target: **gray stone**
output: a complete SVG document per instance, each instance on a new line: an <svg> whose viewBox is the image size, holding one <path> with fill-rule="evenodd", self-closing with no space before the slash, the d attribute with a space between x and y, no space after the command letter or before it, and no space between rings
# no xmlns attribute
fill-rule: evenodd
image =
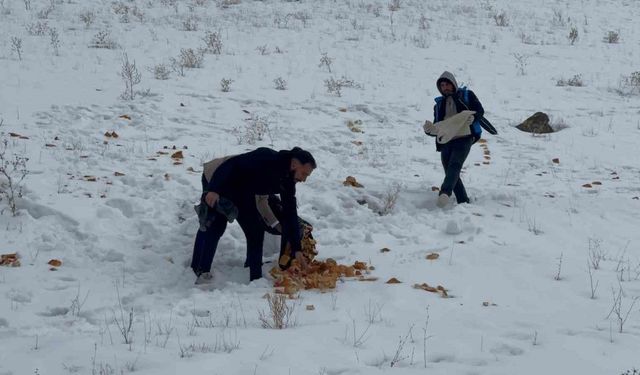
<svg viewBox="0 0 640 375"><path fill-rule="evenodd" d="M537 112L522 123L516 126L519 130L526 132L538 134L553 133L554 129L549 124L550 120L548 115L542 112Z"/></svg>

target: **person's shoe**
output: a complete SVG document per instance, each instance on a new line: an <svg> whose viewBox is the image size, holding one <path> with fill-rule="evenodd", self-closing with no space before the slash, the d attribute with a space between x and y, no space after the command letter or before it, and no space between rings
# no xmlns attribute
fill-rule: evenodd
<svg viewBox="0 0 640 375"><path fill-rule="evenodd" d="M204 272L199 275L198 276L195 282L195 285L199 285L208 284L212 282L213 280L213 274L210 272Z"/></svg>
<svg viewBox="0 0 640 375"><path fill-rule="evenodd" d="M238 208L234 205L232 201L224 197L220 197L217 202L215 206L216 211L227 218L228 222L231 223L237 219L238 213Z"/></svg>
<svg viewBox="0 0 640 375"><path fill-rule="evenodd" d="M442 208L443 208L448 204L450 196L445 193L443 193L439 195L437 201L437 207Z"/></svg>

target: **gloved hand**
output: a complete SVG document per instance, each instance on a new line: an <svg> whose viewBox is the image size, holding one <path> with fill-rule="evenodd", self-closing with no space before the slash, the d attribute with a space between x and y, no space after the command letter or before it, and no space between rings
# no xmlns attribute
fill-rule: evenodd
<svg viewBox="0 0 640 375"><path fill-rule="evenodd" d="M438 132L437 129L438 131L437 127L431 122L432 121L426 120L423 126L423 129L426 135L436 136Z"/></svg>

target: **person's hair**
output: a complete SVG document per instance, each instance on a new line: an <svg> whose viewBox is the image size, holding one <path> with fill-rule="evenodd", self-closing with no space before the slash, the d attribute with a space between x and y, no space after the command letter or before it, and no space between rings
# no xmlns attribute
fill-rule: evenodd
<svg viewBox="0 0 640 375"><path fill-rule="evenodd" d="M451 80L445 77L442 77L438 79L436 83L438 87L439 87L442 82L446 82L450 84L455 87L455 86Z"/></svg>
<svg viewBox="0 0 640 375"><path fill-rule="evenodd" d="M291 151L291 156L299 161L300 163L305 164L311 164L314 169L317 167L316 161L315 160L311 153L299 147L294 147Z"/></svg>

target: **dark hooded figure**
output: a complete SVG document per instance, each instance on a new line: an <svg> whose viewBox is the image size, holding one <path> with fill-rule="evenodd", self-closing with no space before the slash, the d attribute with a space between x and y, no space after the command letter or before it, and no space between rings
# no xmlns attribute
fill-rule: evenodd
<svg viewBox="0 0 640 375"><path fill-rule="evenodd" d="M197 277L196 284L208 283L212 278L211 267L218 243L226 228L228 222L237 220L246 237L247 247L245 266L249 267L251 280L262 278L262 263L264 232L269 229L275 230L288 240L291 246L291 257L297 259L302 265L306 264L302 256L300 228L297 212L295 183L305 181L317 166L312 154L298 147L288 150L277 151L263 147L247 153L220 158L205 163L202 178L203 191L200 205L197 208L200 221L200 228L196 236L191 266ZM265 212L265 202L264 198L275 194L280 195L281 207L278 212L279 220L270 212Z"/></svg>
<svg viewBox="0 0 640 375"><path fill-rule="evenodd" d="M442 208L446 206L452 193L456 196L457 203L469 203L470 201L463 183L460 177L460 172L473 144L479 139L482 131L480 124L484 110L476 95L465 87L459 88L455 78L452 73L445 71L438 79L436 83L438 90L443 95L435 98L434 115L434 122L426 121L424 127L425 133L436 138L436 148L441 154L441 160L445 173L445 177L440 188L437 205Z"/></svg>

